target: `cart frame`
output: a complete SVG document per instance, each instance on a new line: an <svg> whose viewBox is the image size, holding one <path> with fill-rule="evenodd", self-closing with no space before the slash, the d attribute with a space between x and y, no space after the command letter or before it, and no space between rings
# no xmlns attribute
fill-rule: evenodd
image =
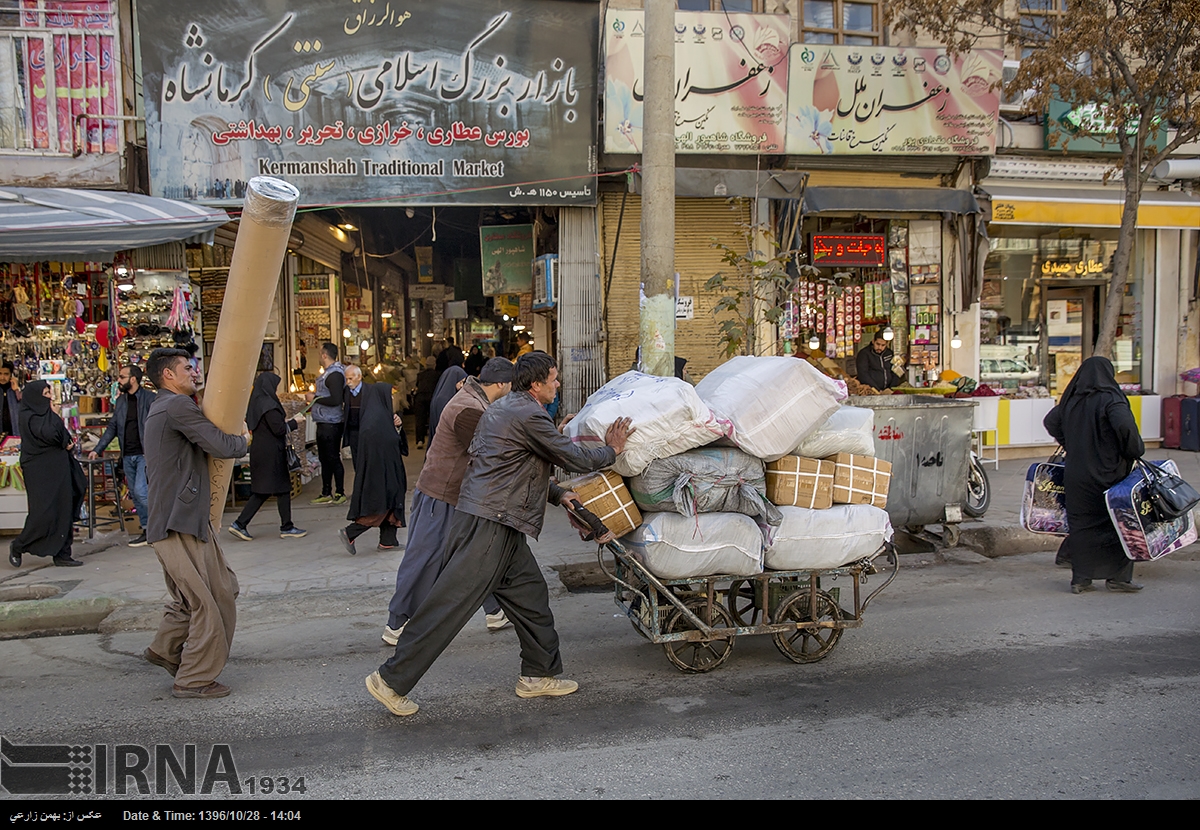
<svg viewBox="0 0 1200 830"><path fill-rule="evenodd" d="M725 662L732 650L734 637L771 633L779 650L793 662L806 663L822 659L834 649L844 629L861 627L863 613L872 600L895 579L900 565L893 543L887 542L873 555L838 568L770 571L748 576L726 574L662 580L654 575L616 540L598 548L597 561L602 571L614 582L614 599L638 632L655 644L662 644L669 660L680 670L691 673L709 672ZM849 577L853 590L853 611L841 608L839 589L822 590L821 579L835 581L840 577ZM863 597L861 588L868 576L882 573L872 561L882 555L891 567L884 583ZM614 559L611 569L603 559L606 546Z"/></svg>

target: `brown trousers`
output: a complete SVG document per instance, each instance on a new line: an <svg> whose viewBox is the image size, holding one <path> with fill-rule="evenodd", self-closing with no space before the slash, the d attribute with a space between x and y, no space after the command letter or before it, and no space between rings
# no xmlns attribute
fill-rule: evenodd
<svg viewBox="0 0 1200 830"><path fill-rule="evenodd" d="M202 542L197 537L171 531L166 539L152 543L163 569L165 581L171 598L150 648L159 655L180 664L174 683L182 687L202 687L215 681L227 662L236 624L235 600L240 590L236 576L229 567L216 540L216 534L210 525L208 542Z"/></svg>

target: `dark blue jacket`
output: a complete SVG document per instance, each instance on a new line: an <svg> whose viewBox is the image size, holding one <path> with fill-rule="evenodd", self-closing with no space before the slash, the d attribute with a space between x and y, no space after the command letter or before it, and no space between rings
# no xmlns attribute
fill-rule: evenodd
<svg viewBox="0 0 1200 830"><path fill-rule="evenodd" d="M19 437L18 409L19 405L16 391L9 387L0 390L0 394L4 394L7 398L6 405L8 407L12 430L11 434Z"/></svg>
<svg viewBox="0 0 1200 830"><path fill-rule="evenodd" d="M118 441L124 455L125 440L124 431L127 415L127 394L119 393L116 399L113 416L94 451L99 454L103 452L108 445L115 437ZM155 393L140 386L135 394L138 405L138 431L144 447L145 441L145 428L146 418L152 404L156 397Z"/></svg>

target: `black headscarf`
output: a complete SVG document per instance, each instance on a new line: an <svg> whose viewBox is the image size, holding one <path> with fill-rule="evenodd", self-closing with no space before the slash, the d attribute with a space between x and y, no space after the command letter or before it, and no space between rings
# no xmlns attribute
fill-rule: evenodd
<svg viewBox="0 0 1200 830"><path fill-rule="evenodd" d="M286 421L286 413L277 395L277 389L280 382L280 377L272 372L264 372L255 379L249 402L246 420L247 427L252 431L256 428L265 414L277 408Z"/></svg>
<svg viewBox="0 0 1200 830"><path fill-rule="evenodd" d="M1085 360L1072 378L1060 399L1059 405L1064 407L1064 414L1069 418L1071 410L1088 397L1102 395L1114 401L1122 401L1126 398L1115 378L1115 370L1110 360L1101 356L1094 356Z"/></svg>
<svg viewBox="0 0 1200 830"><path fill-rule="evenodd" d="M430 408L428 441L432 442L441 415L445 407L458 391L457 383L467 377L467 373L462 367L452 365L443 372L434 393Z"/></svg>
<svg viewBox="0 0 1200 830"><path fill-rule="evenodd" d="M45 396L44 392L49 386L48 381L39 380L28 383L24 388L21 401L18 409L19 427L22 438L22 464L29 457L45 452L63 450L70 442L70 437L60 416L54 413L51 408L51 400Z"/></svg>
<svg viewBox="0 0 1200 830"><path fill-rule="evenodd" d="M360 417L358 459L353 492L347 517L351 522L361 517L379 516L391 512L399 525L402 521L407 481L401 453L401 439L393 422L392 389L387 383L364 384Z"/></svg>

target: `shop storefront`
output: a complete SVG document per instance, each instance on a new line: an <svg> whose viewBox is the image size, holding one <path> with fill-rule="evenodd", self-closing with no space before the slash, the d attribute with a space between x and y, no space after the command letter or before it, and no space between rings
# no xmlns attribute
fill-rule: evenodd
<svg viewBox="0 0 1200 830"><path fill-rule="evenodd" d="M1036 446L1054 443L1041 424L1083 360L1092 355L1111 280L1122 203L1120 189L1082 186L1064 187L984 183L994 202L980 308L979 380L1002 392L998 414L999 446ZM1129 278L1124 291L1112 357L1118 381L1126 392L1145 441L1161 439L1161 396L1175 394L1174 344L1182 321L1178 301L1181 274L1195 257L1196 228L1200 228L1200 201L1184 193L1148 191L1141 204Z"/></svg>
<svg viewBox="0 0 1200 830"><path fill-rule="evenodd" d="M0 188L0 359L13 365L18 386L35 379L48 380L54 401L72 433L87 447L106 425L120 365L144 364L151 350L163 345L192 348L199 363L204 358L195 337L202 324L197 294L189 280L184 243L211 241L213 230L229 218L223 211L136 195L110 192ZM0 445L0 528L19 528L24 522L25 498L18 462L20 438L9 434Z"/></svg>

